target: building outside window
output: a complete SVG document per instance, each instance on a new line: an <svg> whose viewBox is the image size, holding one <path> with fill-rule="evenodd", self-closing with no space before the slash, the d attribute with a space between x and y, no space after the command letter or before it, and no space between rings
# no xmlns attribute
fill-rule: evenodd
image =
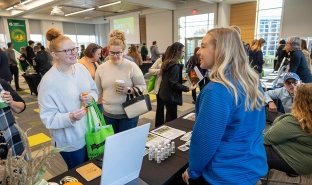
<svg viewBox="0 0 312 185"><path fill-rule="evenodd" d="M258 38L256 39L263 38L266 42L263 48L264 58L266 62L266 63L265 67L272 68L273 66L273 61L275 57L277 47L278 47L280 28L281 19L283 3L283 0L258 0L257 13L257 23L256 36L254 37Z"/></svg>

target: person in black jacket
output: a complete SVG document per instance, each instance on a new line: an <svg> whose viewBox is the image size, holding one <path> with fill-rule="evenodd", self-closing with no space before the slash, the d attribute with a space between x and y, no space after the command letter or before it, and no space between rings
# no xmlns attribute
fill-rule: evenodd
<svg viewBox="0 0 312 185"><path fill-rule="evenodd" d="M34 47L34 49L36 53L36 57L34 59L36 63L36 69L37 73L41 75L42 77L52 66L52 65L47 52L45 50L44 46L42 46L38 45Z"/></svg>
<svg viewBox="0 0 312 185"><path fill-rule="evenodd" d="M6 82L10 83L12 79L12 75L10 71L9 64L9 60L5 52L0 48L0 78L4 79Z"/></svg>
<svg viewBox="0 0 312 185"><path fill-rule="evenodd" d="M285 56L286 58L287 56L287 52L285 48L284 49L286 42L285 40L280 40L279 43L279 47L277 48L276 55L276 60L273 60L277 62L275 63L274 64L274 71L278 71L279 68Z"/></svg>
<svg viewBox="0 0 312 185"><path fill-rule="evenodd" d="M307 62L303 53L301 50L301 39L298 37L290 37L287 42L286 45L289 49L291 51L291 55L289 65L289 72L292 72L298 74L303 83L312 83L312 75Z"/></svg>
<svg viewBox="0 0 312 185"><path fill-rule="evenodd" d="M14 116L12 112L19 113L23 112L26 107L24 100L13 90L9 83L2 79L0 79L0 97L1 101L0 112L0 142L5 144L0 145L0 159L6 159L7 155L9 149L12 149L12 156L20 156L24 150L24 143L23 143L19 132L16 127L16 122Z"/></svg>
<svg viewBox="0 0 312 185"><path fill-rule="evenodd" d="M205 78L198 83L200 90L205 86L205 84L209 82L209 78L207 77L206 76L207 70L205 69L201 69L200 67L200 63L199 58L197 54L197 52L200 48L201 47L196 47L193 54L189 59L186 65L186 68L188 75L191 71L192 69L193 71L196 66L204 77ZM195 104L196 100L196 89L194 89L192 90L192 94L193 102L191 103Z"/></svg>
<svg viewBox="0 0 312 185"><path fill-rule="evenodd" d="M177 118L177 105L182 105L182 91L187 92L196 88L196 86L192 85L189 87L182 85L182 75L183 65L179 63L182 58L184 54L184 45L178 42L174 42L170 47L168 54L163 62L161 69L162 80L159 91L159 95L165 105L166 109L166 122L172 121Z"/></svg>
<svg viewBox="0 0 312 185"><path fill-rule="evenodd" d="M31 40L28 41L28 47L27 45L26 50L27 56L26 54L27 59L26 57L27 61L31 64L29 65L33 65L33 60L35 56L34 49L33 51L34 45L35 42Z"/></svg>

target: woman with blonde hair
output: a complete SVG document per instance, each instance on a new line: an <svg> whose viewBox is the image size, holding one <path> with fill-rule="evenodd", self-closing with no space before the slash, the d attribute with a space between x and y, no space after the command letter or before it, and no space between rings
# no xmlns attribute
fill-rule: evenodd
<svg viewBox="0 0 312 185"><path fill-rule="evenodd" d="M143 63L142 58L138 51L136 46L132 44L131 44L130 48L128 52L128 56L132 57L135 63L139 66L141 66Z"/></svg>
<svg viewBox="0 0 312 185"><path fill-rule="evenodd" d="M142 72L139 67L135 63L128 60L124 58L123 54L126 48L125 37L124 33L120 30L114 30L110 33L110 37L108 45L109 60L99 66L96 72L95 77L96 84L98 88L100 96L102 99L104 117L107 123L112 124L115 132L116 133L130 129L136 127L139 117L132 118L128 118L121 104L126 101L127 95L134 94L134 89L138 88L142 92L146 89L146 85L144 77Z"/></svg>
<svg viewBox="0 0 312 185"><path fill-rule="evenodd" d="M53 146L63 149L60 153L67 165L69 170L81 164L87 160L87 153L85 139L85 134L87 129L86 124L85 107L93 98L97 100L98 98L96 85L89 73L83 65L77 63L77 53L78 49L72 40L59 32L60 31L52 27L46 34L47 41L50 41L49 47L54 60L54 64L48 72L43 77L38 88L38 102L40 110L40 118L43 123L50 132ZM82 96L83 93L87 93L87 95Z"/></svg>
<svg viewBox="0 0 312 185"><path fill-rule="evenodd" d="M265 124L264 95L261 89L257 73L248 65L246 53L237 31L229 28L216 28L209 31L203 39L201 46L198 52L200 60L200 67L203 69L212 69L209 76L211 81L203 88L196 102L196 119L193 130L191 139L189 155L189 167L183 174L183 179L186 183L195 184L235 184L254 185L262 177L267 173L267 168L265 150L263 144L263 138L262 134Z"/></svg>
<svg viewBox="0 0 312 185"><path fill-rule="evenodd" d="M254 45L252 45L250 54L249 55L249 59L251 67L254 68L260 75L262 72L263 64L264 62L263 57L262 48L265 42L266 41L262 38L258 39Z"/></svg>
<svg viewBox="0 0 312 185"><path fill-rule="evenodd" d="M312 110L311 106L312 102L312 84L300 84L296 89L291 113L285 114L275 119L275 120L271 128L264 134L265 147L267 154L267 161L270 169L276 169L285 172L289 174L298 175L311 174L312 172Z"/></svg>

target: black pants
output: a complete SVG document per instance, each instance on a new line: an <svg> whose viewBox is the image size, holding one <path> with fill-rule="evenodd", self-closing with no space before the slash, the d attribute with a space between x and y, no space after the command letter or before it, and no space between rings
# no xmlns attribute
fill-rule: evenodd
<svg viewBox="0 0 312 185"><path fill-rule="evenodd" d="M142 55L142 60L145 61L146 61L147 57L147 55Z"/></svg>
<svg viewBox="0 0 312 185"><path fill-rule="evenodd" d="M173 120L177 118L177 105L175 104L169 104L165 103L166 111L166 121L164 122L168 122Z"/></svg>
<svg viewBox="0 0 312 185"><path fill-rule="evenodd" d="M19 86L19 74L18 67L15 65L10 65L10 70L12 75L14 76L15 88L17 89L21 88Z"/></svg>
<svg viewBox="0 0 312 185"><path fill-rule="evenodd" d="M271 145L265 145L265 148L267 157L267 161L269 168L270 169L274 169L285 172L286 173L294 175L298 175L297 172L294 171L280 156L273 148Z"/></svg>
<svg viewBox="0 0 312 185"><path fill-rule="evenodd" d="M159 94L156 95L157 101L156 116L155 123L155 127L158 127L164 124L164 103L161 99L159 95Z"/></svg>

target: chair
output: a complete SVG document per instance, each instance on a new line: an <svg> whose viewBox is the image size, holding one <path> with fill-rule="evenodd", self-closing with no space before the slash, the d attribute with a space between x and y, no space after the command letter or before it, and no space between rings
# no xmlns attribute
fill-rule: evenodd
<svg viewBox="0 0 312 185"><path fill-rule="evenodd" d="M287 174L285 173L288 177L293 178L298 178L298 181L290 181L292 182L285 180L282 181L278 179L270 179L270 175L272 174L271 171L273 170L269 170L269 171L266 177L262 178L261 179L262 185L269 185L270 182L276 183L289 184L296 184L301 185L302 181L302 176L300 175ZM281 172L280 170L279 172Z"/></svg>

